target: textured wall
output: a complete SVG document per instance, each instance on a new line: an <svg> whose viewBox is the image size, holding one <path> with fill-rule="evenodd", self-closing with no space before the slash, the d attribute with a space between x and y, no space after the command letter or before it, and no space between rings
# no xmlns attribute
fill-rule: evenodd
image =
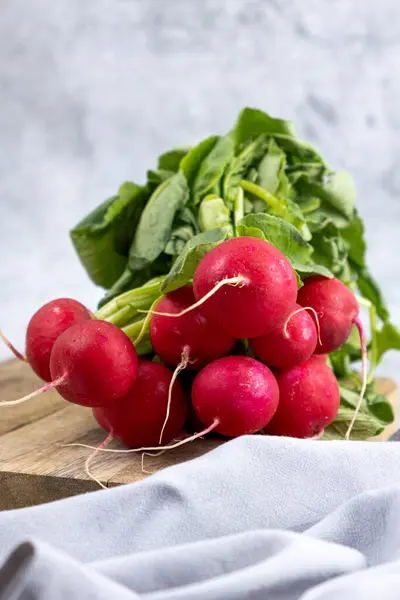
<svg viewBox="0 0 400 600"><path fill-rule="evenodd" d="M400 324L400 288L397 284L400 237L397 231L400 215L400 175L396 166L400 151L400 85L399 81L400 9L396 0L225 0L1 0L0 19L0 245L0 320L9 335L21 345L25 324L33 310L46 300L62 294L75 296L94 306L101 293L87 279L74 254L68 239L68 228L126 179L141 180L158 153L176 143L191 143L209 133L227 130L244 104L260 107L275 115L293 119L299 132L321 150L333 166L349 169L355 177L359 193L359 208L367 223L371 262L390 302L395 319ZM386 361L386 371L396 375L396 359ZM0 345L0 359L8 355Z"/></svg>

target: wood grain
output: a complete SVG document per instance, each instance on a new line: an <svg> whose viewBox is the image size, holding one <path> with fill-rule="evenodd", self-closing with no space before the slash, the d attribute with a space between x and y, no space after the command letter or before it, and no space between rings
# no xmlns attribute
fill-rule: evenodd
<svg viewBox="0 0 400 600"><path fill-rule="evenodd" d="M89 409L69 404L52 391L15 407L4 407L1 412L0 425L0 509L9 509L38 504L97 489L97 484L87 477L84 466L90 451L83 448L64 446L69 443L80 442L96 446L105 438L105 434L97 425ZM92 472L105 485L110 487L142 479L149 474L142 471L142 461L140 453L120 454L103 453L96 456L91 468ZM0 365L0 401L13 400L43 385L25 363L14 360ZM149 472L155 472L163 468L198 457L224 443L220 439L214 438L195 442L157 456L145 457L145 469ZM397 409L397 390L393 381L382 378L379 382L380 392L386 395ZM384 431L379 441L387 439L397 429L395 424ZM113 448L123 448L117 442L113 442Z"/></svg>

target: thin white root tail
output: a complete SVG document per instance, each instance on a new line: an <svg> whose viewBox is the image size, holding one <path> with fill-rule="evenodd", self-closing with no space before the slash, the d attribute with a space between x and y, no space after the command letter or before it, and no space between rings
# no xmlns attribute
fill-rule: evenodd
<svg viewBox="0 0 400 600"><path fill-rule="evenodd" d="M162 443L162 439L164 432L166 426L169 418L172 399L172 395L173 387L180 372L186 368L189 362L189 356L190 350L188 346L185 346L181 355L181 362L177 366L172 376L169 387L168 392L167 410L166 415L161 431L159 441L160 445Z"/></svg>
<svg viewBox="0 0 400 600"><path fill-rule="evenodd" d="M319 344L322 345L320 329L320 325L318 315L314 308L310 307L303 307L301 308L296 310L290 314L286 321L284 325L284 335L286 338L289 337L288 332L288 325L290 321L293 316L299 313L307 310L312 312L314 316L316 324L318 339Z"/></svg>
<svg viewBox="0 0 400 600"><path fill-rule="evenodd" d="M243 287L248 283L248 279L242 276L235 276L237 277L227 278L220 281L206 294L198 301L185 309L177 313L166 313L149 310L150 314L161 316L172 317L180 317L199 307L207 301L211 297L221 288L226 285ZM142 310L138 310L138 312L146 312L148 311Z"/></svg>
<svg viewBox="0 0 400 600"><path fill-rule="evenodd" d="M197 439L202 437L214 430L220 423L219 419L215 419L211 425L202 431L182 440L170 445L167 445L162 447L158 446L152 447L144 447L140 448L123 450L117 449L102 448L91 446L86 444L76 443L64 444L63 447L78 447L85 448L93 450L97 450L100 452L105 452L123 454L142 452L156 451L165 450L171 450L196 440Z"/></svg>
<svg viewBox="0 0 400 600"><path fill-rule="evenodd" d="M154 457L160 456L166 452L166 450L161 450L161 451L153 453L147 452L143 452L141 458L141 469L142 473L148 474L152 474L154 472L146 470L144 467L144 462L145 456Z"/></svg>
<svg viewBox="0 0 400 600"><path fill-rule="evenodd" d="M91 473L90 469L90 465L100 450L107 447L112 440L114 435L110 432L100 445L89 455L85 462L85 471L88 477L98 484L102 489L108 489L106 485L105 485Z"/></svg>
<svg viewBox="0 0 400 600"><path fill-rule="evenodd" d="M13 406L21 404L31 399L32 398L41 394L60 385L66 381L69 375L63 375L55 380L46 384L46 385L39 389L23 397L16 400L0 402L0 407Z"/></svg>
<svg viewBox="0 0 400 600"><path fill-rule="evenodd" d="M323 436L325 431L323 428L320 432L313 436L307 439L316 441L321 439Z"/></svg>
<svg viewBox="0 0 400 600"><path fill-rule="evenodd" d="M27 362L27 358L17 350L4 334L0 328L0 337L4 343L10 350L15 356L19 360Z"/></svg>
<svg viewBox="0 0 400 600"><path fill-rule="evenodd" d="M359 332L361 347L362 369L361 379L362 379L361 389L358 401L351 421L344 438L348 441L350 440L350 435L356 420L362 404L366 390L367 384L368 371L367 358L367 343L363 326L361 321L359 317L354 318L354 324L357 328Z"/></svg>

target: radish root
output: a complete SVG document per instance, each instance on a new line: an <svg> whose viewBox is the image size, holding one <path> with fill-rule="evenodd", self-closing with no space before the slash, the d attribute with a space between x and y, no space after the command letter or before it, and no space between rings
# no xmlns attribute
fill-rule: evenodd
<svg viewBox="0 0 400 600"><path fill-rule="evenodd" d="M165 428L169 419L172 396L173 387L178 376L180 372L186 368L189 362L189 354L190 350L188 346L185 346L181 356L181 362L177 366L172 376L169 387L168 392L167 410L166 415L161 431L159 441L161 445Z"/></svg>
<svg viewBox="0 0 400 600"><path fill-rule="evenodd" d="M102 489L108 489L106 485L105 485L91 473L90 469L90 465L93 460L101 449L106 448L113 439L113 434L111 430L110 432L100 445L96 448L94 450L86 460L85 463L85 471L89 478L99 485Z"/></svg>
<svg viewBox="0 0 400 600"><path fill-rule="evenodd" d="M51 382L48 383L39 389L23 397L16 400L10 401L5 401L0 403L0 407L7 406L13 406L24 403L32 398L41 394L60 385L65 382L68 378L67 373Z"/></svg>
<svg viewBox="0 0 400 600"><path fill-rule="evenodd" d="M165 453L167 451L165 450L161 450L161 451L153 453L147 452L143 452L141 458L141 469L142 473L148 474L150 475L154 473L150 471L149 471L144 468L144 462L145 456L156 457L161 455Z"/></svg>
<svg viewBox="0 0 400 600"><path fill-rule="evenodd" d="M345 440L350 441L350 435L361 407L364 397L366 391L367 383L368 372L367 365L367 343L363 326L361 321L359 317L354 318L354 324L357 328L359 332L361 347L362 370L361 377L362 381L360 395L351 421L345 435Z"/></svg>
<svg viewBox="0 0 400 600"><path fill-rule="evenodd" d="M85 448L93 450L97 450L100 452L104 452L124 454L130 453L154 451L167 450L171 450L191 442L195 440L204 436L214 430L220 423L219 419L215 419L211 425L202 431L182 440L170 445L163 446L163 447L158 446L152 447L145 447L133 449L121 450L123 449L118 449L100 448L80 443L76 443L64 444L63 447L78 447Z"/></svg>
<svg viewBox="0 0 400 600"><path fill-rule="evenodd" d="M289 337L288 330L288 324L293 316L303 311L308 310L312 312L315 318L317 331L318 339L319 344L322 345L321 337L320 332L320 325L318 315L314 308L310 307L303 307L299 309L298 309L291 313L285 322L284 327L284 335L287 339Z"/></svg>
<svg viewBox="0 0 400 600"><path fill-rule="evenodd" d="M3 341L5 344L15 356L19 360L27 362L27 358L17 350L4 334L0 328L0 337Z"/></svg>
<svg viewBox="0 0 400 600"><path fill-rule="evenodd" d="M211 297L221 288L226 285L229 285L235 287L243 287L248 283L248 279L242 276L236 276L238 277L227 278L220 281L206 294L198 301L185 309L177 313L166 313L154 311L150 309L149 313L154 314L159 316L174 317L180 317L197 308L203 304ZM138 310L138 312L147 312L142 310Z"/></svg>

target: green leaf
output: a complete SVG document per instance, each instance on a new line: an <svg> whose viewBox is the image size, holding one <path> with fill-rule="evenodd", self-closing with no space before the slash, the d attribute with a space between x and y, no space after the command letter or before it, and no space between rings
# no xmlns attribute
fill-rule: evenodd
<svg viewBox="0 0 400 600"><path fill-rule="evenodd" d="M179 216L179 221L186 224L191 225L196 233L200 232L199 231L199 227L195 216L192 210L187 206L185 206L179 213L178 218Z"/></svg>
<svg viewBox="0 0 400 600"><path fill-rule="evenodd" d="M396 350L400 350L400 331L392 323L387 322L382 325L381 330L377 331L376 336L377 355L376 357L378 365L383 356L387 351L395 349Z"/></svg>
<svg viewBox="0 0 400 600"><path fill-rule="evenodd" d="M380 425L386 425L391 424L394 420L394 414L393 407L385 396L376 392L374 384L370 384L367 388L361 411L366 414L368 414L378 421L379 421ZM342 404L354 411L359 401L359 390L351 389L343 385L339 386Z"/></svg>
<svg viewBox="0 0 400 600"><path fill-rule="evenodd" d="M171 236L166 245L164 252L169 255L176 256L180 254L184 247L187 241L194 236L194 231L192 225L181 225L172 230Z"/></svg>
<svg viewBox="0 0 400 600"><path fill-rule="evenodd" d="M307 161L309 162L299 162L299 158L289 154L287 158L292 163L287 166L286 171L290 185L297 186L302 183L312 183L319 184L323 183L325 175L330 172L329 168L327 166L322 160L322 159L318 154L318 160L315 162Z"/></svg>
<svg viewBox="0 0 400 600"><path fill-rule="evenodd" d="M362 296L372 302L376 309L377 314L383 321L387 321L389 317L389 312L381 291L377 283L366 268L360 268L352 262L352 265L355 269L357 273L357 286Z"/></svg>
<svg viewBox="0 0 400 600"><path fill-rule="evenodd" d="M356 265L362 269L365 265L365 261L366 243L364 237L364 226L358 214L351 222L349 226L341 230L341 235L347 244L349 258Z"/></svg>
<svg viewBox="0 0 400 600"><path fill-rule="evenodd" d="M198 216L198 221L201 231L206 231L218 228L222 228L232 235L233 229L231 219L231 214L229 210L226 206L222 198L213 195L209 195L204 198L200 204Z"/></svg>
<svg viewBox="0 0 400 600"><path fill-rule="evenodd" d="M255 184L246 180L242 180L240 183L241 187L249 194L255 197L262 202L268 212L280 217L296 227L307 241L312 238L307 226L300 208L289 198L276 197L266 190ZM255 211L259 207L259 203L253 202L253 207ZM265 212L262 210L258 210L258 212Z"/></svg>
<svg viewBox="0 0 400 600"><path fill-rule="evenodd" d="M382 424L387 425L391 424L394 420L395 417L393 407L384 395L373 392L366 395L367 405L368 409L372 415L378 419Z"/></svg>
<svg viewBox="0 0 400 600"><path fill-rule="evenodd" d="M342 171L332 172L327 178L325 182L320 185L314 184L304 184L301 188L303 194L315 196L321 199L322 203L322 209L333 218L341 219L345 226L353 217L356 192L353 179L347 172Z"/></svg>
<svg viewBox="0 0 400 600"><path fill-rule="evenodd" d="M197 204L206 193L212 190L222 177L226 167L233 157L234 153L233 142L227 137L220 137L207 155L203 159L194 178L193 185L193 193L194 203Z"/></svg>
<svg viewBox="0 0 400 600"><path fill-rule="evenodd" d="M246 177L247 172L255 165L257 165L268 149L269 140L266 136L262 135L253 141L247 144L235 158L233 158L227 168L223 183L223 197L229 208L233 208L237 195L237 191L241 183L242 179Z"/></svg>
<svg viewBox="0 0 400 600"><path fill-rule="evenodd" d="M274 195L278 193L280 187L284 187L282 177L287 179L284 171L286 163L286 157L284 152L278 146L272 137L269 142L267 153L261 160L258 166L258 178L257 182L260 187L263 188L271 194ZM288 181L286 185L290 185Z"/></svg>
<svg viewBox="0 0 400 600"><path fill-rule="evenodd" d="M248 231L256 229L260 230L266 239L283 253L291 262L296 261L299 263L305 263L309 261L312 253L312 247L304 239L294 226L280 218L263 213L246 215L237 225L237 233L240 235L251 235Z"/></svg>
<svg viewBox="0 0 400 600"><path fill-rule="evenodd" d="M183 147L170 150L161 155L158 160L158 169L162 171L169 171L175 173L179 171L181 160L187 155L190 150L190 147Z"/></svg>
<svg viewBox="0 0 400 600"><path fill-rule="evenodd" d="M345 379L349 377L351 372L351 366L349 354L343 350L343 347L337 350L330 353L329 357L332 369L335 375L339 379Z"/></svg>
<svg viewBox="0 0 400 600"><path fill-rule="evenodd" d="M330 270L323 266L316 263L311 262L310 264L303 264L298 262L294 260L292 263L293 267L301 277L303 280L313 275L320 275L325 277L332 278L334 274Z"/></svg>
<svg viewBox="0 0 400 600"><path fill-rule="evenodd" d="M384 429L380 422L376 419L372 415L365 411L360 411L354 424L350 437L351 440L367 440L380 434ZM333 423L326 428L322 440L343 440L353 417L354 409L341 405L337 415Z"/></svg>
<svg viewBox="0 0 400 600"><path fill-rule="evenodd" d="M187 284L192 279L198 264L205 254L225 240L228 234L222 229L215 229L213 230L204 232L197 235L190 239L181 253L176 260L161 287L161 291L165 294L181 287Z"/></svg>
<svg viewBox="0 0 400 600"><path fill-rule="evenodd" d="M151 265L165 249L167 243L170 238L175 217L177 213L183 209L188 199L189 195L186 179L182 172L179 172L159 186L154 192L142 213L129 254L129 266L132 271L139 271Z"/></svg>
<svg viewBox="0 0 400 600"><path fill-rule="evenodd" d="M253 237L264 240L264 241L268 241L262 230L260 228L253 226L247 226L241 225L240 222L237 226L237 235L240 236ZM253 215L248 215L251 216Z"/></svg>
<svg viewBox="0 0 400 600"><path fill-rule="evenodd" d="M298 205L302 211L303 215L313 212L319 208L321 203L319 198L314 197L310 196L312 197L297 197L295 201Z"/></svg>
<svg viewBox="0 0 400 600"><path fill-rule="evenodd" d="M181 160L180 167L186 177L189 188L192 188L195 178L203 161L212 150L220 138L219 136L210 136L191 149L189 153Z"/></svg>
<svg viewBox="0 0 400 600"><path fill-rule="evenodd" d="M234 142L237 149L244 143L255 138L261 134L265 134L269 136L273 136L277 134L283 134L289 136L295 136L295 130L293 124L289 121L272 118L266 113L257 109L246 107L239 114L235 125L230 135Z"/></svg>
<svg viewBox="0 0 400 600"><path fill-rule="evenodd" d="M275 135L276 143L286 152L288 163L292 165L304 163L312 163L325 165L322 157L311 144L300 139L282 134Z"/></svg>
<svg viewBox="0 0 400 600"><path fill-rule="evenodd" d="M111 287L118 279L125 269L130 245L142 211L148 197L147 189L130 182L125 182L121 187L117 196L112 197L103 203L73 228L70 233L71 238L79 257L89 276L94 283L107 289Z"/></svg>
<svg viewBox="0 0 400 600"><path fill-rule="evenodd" d="M197 220L191 209L186 205L182 210L177 213L172 229L170 238L167 243L164 252L169 255L175 257L180 254L188 240L200 231Z"/></svg>
<svg viewBox="0 0 400 600"><path fill-rule="evenodd" d="M320 204L320 207L310 213L305 214L306 222L311 232L314 233L320 231L326 227L331 224L338 228L347 227L348 223L346 219L345 219L336 212L332 211L327 211L325 207L323 209Z"/></svg>
<svg viewBox="0 0 400 600"><path fill-rule="evenodd" d="M159 169L157 170L147 170L147 181L152 190L174 175L173 171Z"/></svg>
<svg viewBox="0 0 400 600"><path fill-rule="evenodd" d="M329 354L330 356L335 374L339 378L348 378L355 374L351 369L351 363L357 361L361 361L361 346L359 333L357 327L353 326L349 336L344 344L338 349Z"/></svg>
<svg viewBox="0 0 400 600"><path fill-rule="evenodd" d="M315 262L329 269L335 276L340 277L344 272L347 262L348 255L347 250L347 245L342 238L338 229L334 225L329 223L325 228L320 231L313 234L312 243L314 250L313 258Z"/></svg>

